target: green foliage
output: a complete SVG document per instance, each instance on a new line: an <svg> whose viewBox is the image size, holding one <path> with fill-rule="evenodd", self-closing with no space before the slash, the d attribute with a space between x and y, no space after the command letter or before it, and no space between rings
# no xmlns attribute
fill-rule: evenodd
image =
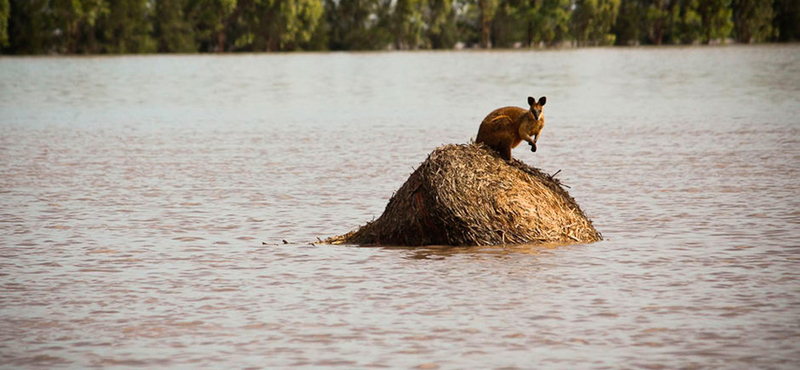
<svg viewBox="0 0 800 370"><path fill-rule="evenodd" d="M720 40L724 43L726 38L730 33L733 27L732 19L732 11L729 6L731 0L700 0L698 8L698 12L701 18L702 26L701 25L702 42L708 44L715 40Z"/></svg>
<svg viewBox="0 0 800 370"><path fill-rule="evenodd" d="M642 37L642 24L644 23L645 13L638 0L622 0L617 20L613 29L612 29L616 36L615 45L635 45L639 43Z"/></svg>
<svg viewBox="0 0 800 370"><path fill-rule="evenodd" d="M97 19L98 39L102 51L109 53L149 53L157 51L157 45L152 36L153 25L150 21L151 11L148 0L109 0L107 14Z"/></svg>
<svg viewBox="0 0 800 370"><path fill-rule="evenodd" d="M513 47L521 38L521 31L523 31L522 23L516 13L517 8L512 6L508 1L502 1L494 9L490 30L490 43L491 47L500 48L506 48Z"/></svg>
<svg viewBox="0 0 800 370"><path fill-rule="evenodd" d="M614 43L614 35L609 33L612 26L616 21L620 5L620 0L575 0L575 9L572 15L572 32L576 42L579 46L590 45L608 45Z"/></svg>
<svg viewBox="0 0 800 370"><path fill-rule="evenodd" d="M773 26L776 31L777 41L785 42L794 41L800 41L800 1L796 0L775 0L773 10L774 8L775 17L773 21Z"/></svg>
<svg viewBox="0 0 800 370"><path fill-rule="evenodd" d="M475 0L477 1L479 16L478 21L480 32L480 46L483 48L487 48L491 46L491 27L494 16L498 6L499 0Z"/></svg>
<svg viewBox="0 0 800 370"><path fill-rule="evenodd" d="M329 38L329 46L331 50L374 50L386 48L391 42L392 36L385 24L386 15L388 11L385 4L378 0L325 0L326 14L327 21L330 28Z"/></svg>
<svg viewBox="0 0 800 370"><path fill-rule="evenodd" d="M571 0L543 0L535 3L539 6L534 9L528 18L532 28L529 36L530 44L544 43L545 45L552 46L566 40L569 34L569 30L571 14L570 8L571 4Z"/></svg>
<svg viewBox="0 0 800 370"><path fill-rule="evenodd" d="M711 43L733 37L740 43L800 40L800 1L794 0L0 0L0 52L16 54L77 53L222 52L241 51L348 50L451 48L460 43L469 47L515 47L553 46L571 42L578 46Z"/></svg>
<svg viewBox="0 0 800 370"><path fill-rule="evenodd" d="M773 30L771 22L774 17L773 10L773 6L774 0L733 0L733 8L734 28L737 41L743 43L759 42L770 38L773 34Z"/></svg>
<svg viewBox="0 0 800 370"><path fill-rule="evenodd" d="M309 42L318 26L323 13L323 3L319 0L280 0L279 12L281 28L279 37L281 50L288 50L297 49L299 45Z"/></svg>
<svg viewBox="0 0 800 370"><path fill-rule="evenodd" d="M41 54L50 52L52 43L51 38L53 22L51 17L48 13L48 0L10 0L10 10L8 22L8 47L5 51L15 54Z"/></svg>
<svg viewBox="0 0 800 370"><path fill-rule="evenodd" d="M460 41L467 47L474 47L480 43L481 31L479 21L479 10L477 4L474 0L468 1L459 1L454 3L455 22L458 36Z"/></svg>
<svg viewBox="0 0 800 370"><path fill-rule="evenodd" d="M227 32L230 27L230 18L237 6L237 0L189 0L187 7L187 17L194 26L196 43L201 51L218 52L229 50L228 46L230 42Z"/></svg>
<svg viewBox="0 0 800 370"><path fill-rule="evenodd" d="M506 0L499 3L494 14L491 40L494 47L509 47L519 45L529 47L541 45L553 46L569 39L571 8L572 0Z"/></svg>
<svg viewBox="0 0 800 370"><path fill-rule="evenodd" d="M9 0L0 0L0 48L8 46L8 22L10 15L10 5Z"/></svg>
<svg viewBox="0 0 800 370"><path fill-rule="evenodd" d="M188 53L197 51L197 47L194 40L194 31L191 24L186 18L184 9L187 5L187 0L155 0L155 7L154 32L158 50L160 52L169 52Z"/></svg>
<svg viewBox="0 0 800 370"><path fill-rule="evenodd" d="M427 0L428 5L423 14L423 21L427 28L425 33L427 38L426 47L437 49L443 49L452 48L458 40L458 33L456 21L456 15L454 11L454 0Z"/></svg>
<svg viewBox="0 0 800 370"><path fill-rule="evenodd" d="M660 45L671 37L676 18L678 17L679 9L677 1L669 0L651 0L645 14L645 21L648 26L647 33L648 38L653 44Z"/></svg>
<svg viewBox="0 0 800 370"><path fill-rule="evenodd" d="M613 30L617 37L617 45L650 44L691 44L697 42L709 43L715 40L724 41L730 34L733 26L730 0L623 0L618 20Z"/></svg>
<svg viewBox="0 0 800 370"><path fill-rule="evenodd" d="M220 45L219 50L278 51L298 50L308 46L314 36L319 37L317 32L324 14L324 6L321 0L239 0L237 5L226 18L227 32L230 40L224 45Z"/></svg>
<svg viewBox="0 0 800 370"><path fill-rule="evenodd" d="M422 10L427 7L427 0L395 0L393 1L384 3L384 9L392 9L384 15L384 18L382 23L392 35L395 49L412 49L417 48L422 45L424 26L422 18ZM391 3L394 3L393 8Z"/></svg>
<svg viewBox="0 0 800 370"><path fill-rule="evenodd" d="M698 11L698 0L681 0L679 7L679 12L676 21L676 25L674 38L676 42L683 44L690 44L702 38L702 19Z"/></svg>

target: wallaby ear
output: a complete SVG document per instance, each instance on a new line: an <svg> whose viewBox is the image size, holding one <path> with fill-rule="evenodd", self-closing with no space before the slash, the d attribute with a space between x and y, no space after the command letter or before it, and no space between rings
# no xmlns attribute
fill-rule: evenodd
<svg viewBox="0 0 800 370"><path fill-rule="evenodd" d="M544 106L546 103L546 98L547 97L543 96L539 99L538 103L540 106Z"/></svg>
<svg viewBox="0 0 800 370"><path fill-rule="evenodd" d="M531 96L529 96L528 99L528 105L531 106L535 104L536 100Z"/></svg>

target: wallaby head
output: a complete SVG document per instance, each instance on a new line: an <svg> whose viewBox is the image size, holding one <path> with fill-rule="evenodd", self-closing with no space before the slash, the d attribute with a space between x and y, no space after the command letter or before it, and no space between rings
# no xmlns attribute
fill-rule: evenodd
<svg viewBox="0 0 800 370"><path fill-rule="evenodd" d="M546 103L546 97L542 96L538 101L538 103L534 97L528 96L528 103L530 107L530 110L533 116L535 121L539 121L542 116L543 107Z"/></svg>

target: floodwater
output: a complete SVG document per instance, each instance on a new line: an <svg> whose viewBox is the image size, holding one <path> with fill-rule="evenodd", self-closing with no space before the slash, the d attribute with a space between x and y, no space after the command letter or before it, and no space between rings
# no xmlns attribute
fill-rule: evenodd
<svg viewBox="0 0 800 370"><path fill-rule="evenodd" d="M38 58L0 58L0 368L201 368L638 369L797 369L800 362L800 46L587 49L547 51ZM442 144L469 142L485 114L504 105L524 106L527 96L547 95L547 124L535 154L522 144L513 155L559 177L607 240L589 245L462 248L402 248L313 245L317 239L343 233L379 216L390 196L432 149Z"/></svg>

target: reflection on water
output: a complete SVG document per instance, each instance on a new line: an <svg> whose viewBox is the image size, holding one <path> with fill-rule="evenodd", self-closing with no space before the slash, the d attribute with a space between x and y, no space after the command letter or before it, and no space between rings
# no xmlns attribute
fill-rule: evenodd
<svg viewBox="0 0 800 370"><path fill-rule="evenodd" d="M323 368L796 368L800 363L800 269L800 122L800 47L591 49L543 52L324 54L0 59L0 335L0 367ZM487 112L504 105L523 105L528 95L548 95L547 125L536 154L519 148L514 156L558 175L608 240L590 245L542 246L371 248L312 245L318 238L343 233L379 215L391 195L432 149L444 143L468 142Z"/></svg>

